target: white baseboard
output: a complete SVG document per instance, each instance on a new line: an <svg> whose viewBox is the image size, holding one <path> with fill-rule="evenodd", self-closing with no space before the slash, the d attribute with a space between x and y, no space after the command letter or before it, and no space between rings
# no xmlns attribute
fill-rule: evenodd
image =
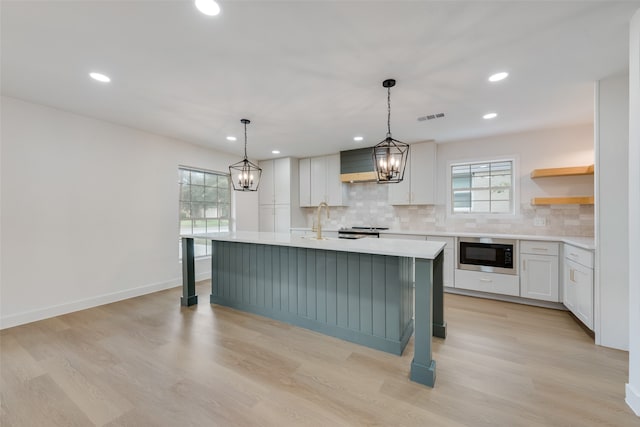
<svg viewBox="0 0 640 427"><path fill-rule="evenodd" d="M625 401L629 407L633 410L636 415L640 417L640 391L638 390L630 384L627 383L625 389L626 387L626 396Z"/></svg>
<svg viewBox="0 0 640 427"><path fill-rule="evenodd" d="M566 307L561 303L544 301L499 294L456 288L444 286L444 293L449 293L461 295L502 301L547 308L565 311L567 311Z"/></svg>
<svg viewBox="0 0 640 427"><path fill-rule="evenodd" d="M181 286L182 282L181 278L163 282L151 284L107 294L100 295L93 297L20 313L0 317L0 330L28 323L94 307L119 301ZM209 271L196 275L196 281L209 279L211 275ZM180 304L178 299L175 304Z"/></svg>

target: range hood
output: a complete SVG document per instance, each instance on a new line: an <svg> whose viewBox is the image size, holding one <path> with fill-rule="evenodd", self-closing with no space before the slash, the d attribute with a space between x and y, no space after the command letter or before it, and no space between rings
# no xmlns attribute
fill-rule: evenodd
<svg viewBox="0 0 640 427"><path fill-rule="evenodd" d="M342 183L371 182L376 181L376 174L373 162L373 150L371 146L367 148L365 148L343 151L340 152L340 178Z"/></svg>

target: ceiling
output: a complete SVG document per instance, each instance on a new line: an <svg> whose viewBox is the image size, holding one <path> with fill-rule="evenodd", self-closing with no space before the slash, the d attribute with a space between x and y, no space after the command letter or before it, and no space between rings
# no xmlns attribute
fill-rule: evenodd
<svg viewBox="0 0 640 427"><path fill-rule="evenodd" d="M373 145L385 138L388 94L381 84L386 77L398 80L391 94L392 109L391 126L394 138L409 143L427 140L442 142L476 137L593 122L593 81L626 70L628 62L628 22L640 1L531 2L513 1L219 1L223 12L215 18L200 14L191 1L1 1L2 94L168 136L223 151L241 154L243 143L241 117L250 119L248 148L250 157L260 159L284 156L314 156ZM92 70L109 75L113 82L101 85L87 77ZM489 74L508 70L510 78L498 83L487 82ZM420 116L443 112L446 118L418 122ZM487 112L499 113L494 120L482 120ZM228 135L239 137L235 143L225 140ZM356 135L365 137L361 143L352 141Z"/></svg>

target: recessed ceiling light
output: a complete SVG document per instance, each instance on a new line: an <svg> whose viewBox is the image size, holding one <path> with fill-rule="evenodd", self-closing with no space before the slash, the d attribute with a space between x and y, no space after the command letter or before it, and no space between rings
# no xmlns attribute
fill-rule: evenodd
<svg viewBox="0 0 640 427"><path fill-rule="evenodd" d="M234 136L228 136L225 138L229 141L235 141L238 139Z"/></svg>
<svg viewBox="0 0 640 427"><path fill-rule="evenodd" d="M100 82L107 83L111 81L111 79L107 76L103 74L95 72L88 73L90 74L88 75L93 79Z"/></svg>
<svg viewBox="0 0 640 427"><path fill-rule="evenodd" d="M488 113L483 116L483 119L492 119L496 117L497 117L497 113Z"/></svg>
<svg viewBox="0 0 640 427"><path fill-rule="evenodd" d="M212 0L195 0L195 5L198 10L202 13L209 16L217 16L220 12L220 7L216 1Z"/></svg>
<svg viewBox="0 0 640 427"><path fill-rule="evenodd" d="M502 80L506 78L509 74L506 72L500 72L490 76L488 79L491 82L497 82Z"/></svg>
<svg viewBox="0 0 640 427"><path fill-rule="evenodd" d="M363 141L363 137L361 136L356 136L352 139L355 141Z"/></svg>
<svg viewBox="0 0 640 427"><path fill-rule="evenodd" d="M272 150L272 154L280 154L280 151L278 150Z"/></svg>

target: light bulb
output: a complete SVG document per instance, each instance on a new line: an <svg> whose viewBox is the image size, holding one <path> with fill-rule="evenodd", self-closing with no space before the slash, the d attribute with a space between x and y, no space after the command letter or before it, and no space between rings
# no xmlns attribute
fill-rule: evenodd
<svg viewBox="0 0 640 427"><path fill-rule="evenodd" d="M220 6L213 0L195 0L195 5L198 10L202 13L209 16L217 16L220 12Z"/></svg>

